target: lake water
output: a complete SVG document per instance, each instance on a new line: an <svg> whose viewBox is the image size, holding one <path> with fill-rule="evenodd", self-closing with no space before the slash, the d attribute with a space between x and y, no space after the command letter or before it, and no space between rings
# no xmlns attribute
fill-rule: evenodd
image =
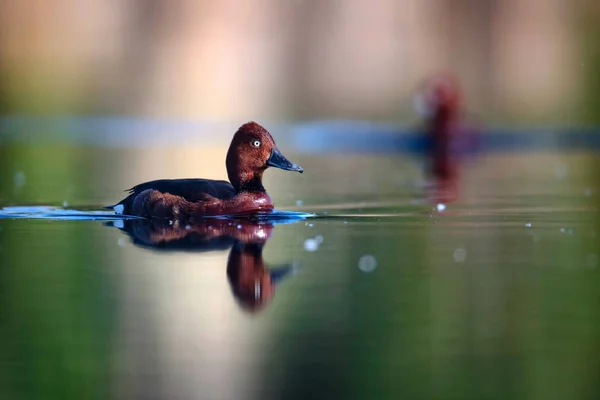
<svg viewBox="0 0 600 400"><path fill-rule="evenodd" d="M265 184L278 209L301 213L274 220L209 220L197 226L117 219L99 207L120 201L124 190L141 181L169 177L224 177L224 144L138 147L48 143L6 142L0 151L0 288L0 397L4 399L92 399L97 398L242 399L594 399L600 394L600 275L597 212L600 191L591 174L598 169L597 152L511 151L482 154L462 166L457 201L441 204L427 199L420 157L411 154L322 152L313 155L280 145L285 155L306 169L303 175L269 169Z"/></svg>

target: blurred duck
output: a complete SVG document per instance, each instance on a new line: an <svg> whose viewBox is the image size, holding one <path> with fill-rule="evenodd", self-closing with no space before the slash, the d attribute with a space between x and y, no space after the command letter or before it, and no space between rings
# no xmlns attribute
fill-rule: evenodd
<svg viewBox="0 0 600 400"><path fill-rule="evenodd" d="M434 180L434 187L431 195L433 201L440 202L450 202L456 199L458 193L457 184L459 172L459 161L461 155L476 150L478 146L477 132L465 125L462 108L462 96L459 83L452 75L438 75L426 81L422 89L418 91L414 98L414 107L424 120L426 134L428 139L427 154L429 161L429 172Z"/></svg>
<svg viewBox="0 0 600 400"><path fill-rule="evenodd" d="M304 172L301 167L289 161L278 149L270 133L262 126L254 122L249 122L240 127L233 138L226 156L226 165L229 181L201 179L158 180L140 184L129 190L130 195L115 205L107 208L113 208L116 213L151 218L173 219L220 215L228 215L273 210L273 202L262 184L263 173L269 166L289 171Z"/></svg>

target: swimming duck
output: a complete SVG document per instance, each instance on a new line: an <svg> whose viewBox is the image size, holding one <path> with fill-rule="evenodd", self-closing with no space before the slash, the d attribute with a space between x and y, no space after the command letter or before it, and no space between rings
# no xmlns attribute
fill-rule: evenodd
<svg viewBox="0 0 600 400"><path fill-rule="evenodd" d="M229 182L221 180L197 179L157 180L140 184L128 190L131 194L112 207L118 214L139 216L149 218L166 218L171 219L258 212L273 210L273 202L262 184L263 173L269 167L274 167L289 171L304 172L301 167L289 161L278 149L272 136L265 128L255 122L248 122L240 127L234 135L226 156L226 165Z"/></svg>
<svg viewBox="0 0 600 400"><path fill-rule="evenodd" d="M428 79L424 84L424 88L414 97L416 111L425 119L426 127L426 132L429 138L429 154L432 164L432 173L436 178L451 179L457 175L457 162L461 155L474 152L478 149L477 130L466 124L462 104L462 96L460 84L457 78L449 74L441 74Z"/></svg>
<svg viewBox="0 0 600 400"><path fill-rule="evenodd" d="M429 172L434 181L430 183L434 185L430 194L431 200L440 203L446 203L456 200L458 193L459 163L462 155L475 152L478 147L478 131L466 124L462 107L462 95L459 81L453 76L449 74L441 74L428 79L414 98L416 111L424 118L425 130L428 140L427 153L429 164Z"/></svg>

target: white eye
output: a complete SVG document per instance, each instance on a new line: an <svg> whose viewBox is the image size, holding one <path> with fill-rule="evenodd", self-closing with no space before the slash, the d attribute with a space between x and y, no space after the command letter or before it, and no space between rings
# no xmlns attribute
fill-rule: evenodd
<svg viewBox="0 0 600 400"><path fill-rule="evenodd" d="M254 140L252 143L253 146L255 147L259 147L261 144L262 143L258 140Z"/></svg>

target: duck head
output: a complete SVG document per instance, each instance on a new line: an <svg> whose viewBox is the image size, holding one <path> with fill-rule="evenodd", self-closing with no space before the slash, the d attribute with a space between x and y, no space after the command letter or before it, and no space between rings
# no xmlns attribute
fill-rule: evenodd
<svg viewBox="0 0 600 400"><path fill-rule="evenodd" d="M263 127L255 122L248 122L240 127L233 138L228 151L226 159L226 165L229 179L236 190L254 187L263 190L262 183L262 174L269 167L274 167L289 171L304 172L301 167L289 161L280 151L276 146L275 142L270 133Z"/></svg>
<svg viewBox="0 0 600 400"><path fill-rule="evenodd" d="M414 107L418 114L426 118L433 118L438 117L443 114L452 114L457 112L460 107L461 97L460 86L457 79L453 76L448 74L441 74L427 80L424 84L421 90L416 93L413 99Z"/></svg>

